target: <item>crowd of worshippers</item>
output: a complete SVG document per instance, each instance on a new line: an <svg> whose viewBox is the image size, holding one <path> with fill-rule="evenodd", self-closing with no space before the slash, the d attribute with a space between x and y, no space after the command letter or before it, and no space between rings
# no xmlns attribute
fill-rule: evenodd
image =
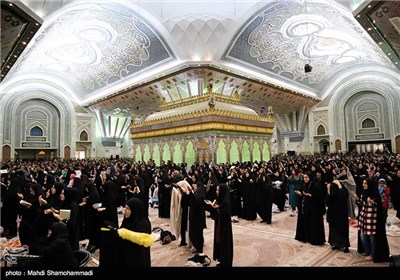
<svg viewBox="0 0 400 280"><path fill-rule="evenodd" d="M292 217L298 216L295 239L315 245L322 245L327 241L333 248L349 252L349 226L358 227L358 237L357 251L373 261L386 261L389 255L385 228L388 208L393 207L397 212L396 217L400 219L400 154L350 154L335 153L322 155L277 155L267 162L263 161L227 163L223 164L207 163L189 165L162 161L158 167L152 159L146 162L135 162L130 159L100 159L21 161L2 163L1 186L1 198L2 206L1 217L2 235L11 238L18 234L21 244L37 249L37 241L45 237L55 221L67 224L69 244L73 250L79 250L79 240L89 239L88 251L93 252L100 247L100 263L114 262L115 246L110 246L119 237L115 235L104 243L105 232L119 232L118 212L130 205L136 209L140 207L141 230L147 234L152 233L148 215L149 207L157 206L159 218L169 218L173 232L181 246L191 245L193 253L202 253L204 243L203 230L206 226L206 214L215 221L215 231L221 230L221 205L224 204L224 220L229 215L229 226L225 226L227 233L214 232L214 259L226 266L231 266L233 257L232 224L242 219L253 221L259 218L261 223L269 224L273 222L272 213L287 213ZM132 265L150 266L150 250L144 252L146 261ZM325 214L329 229L329 237L325 239L324 220ZM126 224L138 226L136 220Z"/></svg>

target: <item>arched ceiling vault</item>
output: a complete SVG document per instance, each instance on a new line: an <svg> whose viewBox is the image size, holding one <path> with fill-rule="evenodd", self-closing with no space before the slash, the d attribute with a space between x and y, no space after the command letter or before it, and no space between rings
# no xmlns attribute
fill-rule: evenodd
<svg viewBox="0 0 400 280"><path fill-rule="evenodd" d="M137 120L142 120L152 113L160 110L161 101L177 101L204 93L211 82L215 92L228 96L237 91L240 95L242 105L252 108L261 115L267 111L263 109L271 105L274 112L280 114L291 112L303 107L311 107L326 97L326 90L346 72L356 72L366 67L374 65L385 68L392 72L399 70L354 18L351 6L355 1L308 0L304 1L196 1L192 2L174 1L42 1L23 0L24 3L44 19L42 26L2 82L8 88L22 76L39 76L58 82L57 86L74 93L73 99L79 104L94 111L99 110L108 115L123 116L134 115ZM310 71L305 71L305 64L311 65Z"/></svg>

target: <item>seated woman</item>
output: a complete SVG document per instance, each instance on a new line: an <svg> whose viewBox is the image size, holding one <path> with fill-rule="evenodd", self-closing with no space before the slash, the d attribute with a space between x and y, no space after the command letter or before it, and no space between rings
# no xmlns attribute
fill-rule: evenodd
<svg viewBox="0 0 400 280"><path fill-rule="evenodd" d="M60 269L75 268L79 267L78 261L75 257L69 241L68 230L66 224L59 222L55 222L48 231L48 235L43 239L39 242L32 245L37 253L37 254L42 256L41 261L42 265L54 269Z"/></svg>

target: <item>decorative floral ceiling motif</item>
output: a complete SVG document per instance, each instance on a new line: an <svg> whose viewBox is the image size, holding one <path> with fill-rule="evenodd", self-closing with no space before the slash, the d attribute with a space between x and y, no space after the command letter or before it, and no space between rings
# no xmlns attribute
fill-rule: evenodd
<svg viewBox="0 0 400 280"><path fill-rule="evenodd" d="M173 56L168 47L148 23L135 12L123 8L112 3L110 4L88 4L71 7L56 20L45 26L34 40L35 41L23 56L20 64L13 70L15 74L34 72L48 73L58 79L70 84L81 98L90 93L130 76L159 63L171 60Z"/></svg>
<svg viewBox="0 0 400 280"><path fill-rule="evenodd" d="M143 120L150 114L161 110L160 105L162 101L173 102L200 95L211 82L215 91L227 97L237 90L240 95L240 104L250 108L262 115L272 106L274 112L284 114L314 105L326 96L326 89L340 82L341 75L362 72L364 68L376 66L388 71L397 70L384 53L354 18L350 5L360 1L325 0L241 1L176 1L172 0L154 1L131 0L127 1L73 0L22 0L25 4L36 8L37 15L45 9L50 10L43 14L44 23L2 82L8 88L23 83L45 83L57 93L61 91L70 95L78 105L113 116L133 116L138 120ZM305 71L305 64L312 66L312 71Z"/></svg>
<svg viewBox="0 0 400 280"><path fill-rule="evenodd" d="M358 27L357 23L350 13L344 11L343 8L330 2L312 1L307 2L293 1L279 1L264 8L250 19L236 35L226 53L225 60L233 61L242 65L283 77L286 79L301 83L321 90L326 86L326 82L334 75L358 64L369 63L384 64L391 67L390 61L375 45L371 39L365 35L365 31ZM307 63L312 65L312 75L305 72L304 67Z"/></svg>

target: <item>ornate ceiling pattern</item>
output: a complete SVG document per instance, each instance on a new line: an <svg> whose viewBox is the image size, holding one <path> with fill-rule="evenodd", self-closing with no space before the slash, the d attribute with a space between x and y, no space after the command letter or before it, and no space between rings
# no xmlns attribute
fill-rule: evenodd
<svg viewBox="0 0 400 280"><path fill-rule="evenodd" d="M366 34L364 30L358 27L351 13L345 12L342 7L334 3L310 1L306 2L294 1L280 1L275 4L271 4L252 17L232 41L231 46L228 50L225 59L239 63L246 67L250 67L278 75L290 80L321 90L326 86L326 82L334 75L356 65L367 63L384 64L391 68L391 62L380 50ZM307 62L312 65L312 74L304 71L304 66Z"/></svg>
<svg viewBox="0 0 400 280"><path fill-rule="evenodd" d="M326 97L327 89L333 88L344 74L358 73L367 67L379 66L384 72L399 71L355 19L348 3L357 1L310 0L260 1L218 1L200 0L192 2L167 0L158 2L152 1L54 0L22 0L26 4L34 9L44 17L43 25L0 85L10 90L13 84L43 81L66 90L78 105L113 116L133 116L138 121L144 120L149 114L161 111L161 101L171 102L183 100L203 94L209 84L213 84L213 91L228 97L236 91L240 94L240 105L249 107L261 115L266 113L266 108L272 106L274 112L280 114L292 112L304 107L311 107ZM312 71L305 71L305 64L312 65Z"/></svg>
<svg viewBox="0 0 400 280"><path fill-rule="evenodd" d="M15 69L13 75L40 70L42 74L49 73L73 87L83 100L90 93L124 78L137 73L153 65L173 59L173 56L166 45L150 25L135 12L111 3L112 4L92 4L74 5L70 7L50 24L46 24L35 39L35 43L24 54L21 61Z"/></svg>

